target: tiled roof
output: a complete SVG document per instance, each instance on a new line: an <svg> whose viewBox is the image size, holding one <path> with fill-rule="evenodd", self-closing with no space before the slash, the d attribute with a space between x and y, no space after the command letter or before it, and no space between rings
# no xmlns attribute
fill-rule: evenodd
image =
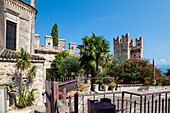
<svg viewBox="0 0 170 113"><path fill-rule="evenodd" d="M50 54L57 54L59 52L53 51L49 51L45 50L35 49L35 51L33 52L37 53Z"/></svg>
<svg viewBox="0 0 170 113"><path fill-rule="evenodd" d="M3 59L17 59L18 57L17 52L12 50L6 49L2 50L2 52L0 54L0 58ZM30 55L30 59L33 60L45 60L45 58L34 55Z"/></svg>

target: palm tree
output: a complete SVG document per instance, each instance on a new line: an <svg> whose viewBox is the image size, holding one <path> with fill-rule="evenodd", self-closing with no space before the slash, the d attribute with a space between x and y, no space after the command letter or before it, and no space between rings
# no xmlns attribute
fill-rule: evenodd
<svg viewBox="0 0 170 113"><path fill-rule="evenodd" d="M28 60L30 60L29 53L28 53L25 51L24 50L22 47L18 53L18 58L16 60L16 65L18 72L19 70L20 76L20 93L21 95L22 87L22 73L24 70L29 68L31 64L32 63Z"/></svg>
<svg viewBox="0 0 170 113"><path fill-rule="evenodd" d="M78 47L81 51L81 55L80 59L81 65L85 70L85 71L89 71L90 69L92 77L96 77L99 67L99 65L102 66L99 64L104 64L101 62L106 62L108 57L107 56L109 52L109 42L106 40L102 38L104 37L99 36L95 36L94 33L91 33L90 36L85 36L85 37L81 39L83 43L83 45L78 45ZM92 84L96 81L92 80Z"/></svg>
<svg viewBox="0 0 170 113"><path fill-rule="evenodd" d="M31 69L29 71L27 75L31 78L35 78L36 74L36 70L37 66L33 65Z"/></svg>

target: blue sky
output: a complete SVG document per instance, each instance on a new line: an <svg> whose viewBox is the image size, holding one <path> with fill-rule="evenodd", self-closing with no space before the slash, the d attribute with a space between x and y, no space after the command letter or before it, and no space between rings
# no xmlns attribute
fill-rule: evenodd
<svg viewBox="0 0 170 113"><path fill-rule="evenodd" d="M45 0L36 0L36 6L38 13L36 19L36 33L41 35L40 43L44 44L44 35L50 35L53 26L56 21L59 28L59 37L66 39L66 49L68 49L68 42L74 42L78 44L82 44L80 39L87 35L88 35L92 32L98 35L102 36L110 42L110 50L113 55L113 38L119 36L127 34L125 33L130 33L130 39L134 39L143 36L144 38L144 51L143 53L145 58L156 58L156 63L158 67L163 67L170 68L170 0L49 0L48 2ZM29 3L29 0L23 0L25 1Z"/></svg>

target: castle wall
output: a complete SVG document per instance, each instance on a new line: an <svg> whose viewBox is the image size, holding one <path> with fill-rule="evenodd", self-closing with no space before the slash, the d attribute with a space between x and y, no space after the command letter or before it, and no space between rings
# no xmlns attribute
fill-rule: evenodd
<svg viewBox="0 0 170 113"><path fill-rule="evenodd" d="M120 57L124 57L128 58L132 57L139 58L143 58L143 37L139 37L141 38L139 39L136 38L136 46L134 46L134 40L129 41L130 35L128 32L125 36L123 35L122 34L122 38L121 40L119 35L117 38L114 38L114 55Z"/></svg>
<svg viewBox="0 0 170 113"><path fill-rule="evenodd" d="M41 54L45 55L46 54L51 54L55 55L56 53L61 51L65 51L65 39L58 39L58 46L53 46L53 40L52 36L45 36L45 45L40 45L40 36L37 34L36 33L34 40L33 38L34 42L33 40L34 44L33 43L34 47L34 54ZM66 51L68 52L72 55L74 55L76 52L77 47L75 46L77 46L76 43L69 43L69 50ZM48 58L49 55L47 55Z"/></svg>

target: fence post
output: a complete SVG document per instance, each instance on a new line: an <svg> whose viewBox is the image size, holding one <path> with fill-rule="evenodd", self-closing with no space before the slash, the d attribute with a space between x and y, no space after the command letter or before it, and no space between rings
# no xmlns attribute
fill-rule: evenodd
<svg viewBox="0 0 170 113"><path fill-rule="evenodd" d="M59 94L59 83L57 82L55 83L56 87L55 85L56 93L56 100L57 112L58 113L58 106Z"/></svg>
<svg viewBox="0 0 170 113"><path fill-rule="evenodd" d="M122 113L124 113L124 92L122 92Z"/></svg>
<svg viewBox="0 0 170 113"><path fill-rule="evenodd" d="M52 82L52 102L51 100L52 106L51 105L52 111L52 113L57 113L58 111L58 99L57 92L58 86L58 82Z"/></svg>
<svg viewBox="0 0 170 113"><path fill-rule="evenodd" d="M73 112L72 111L71 100L71 96L69 96L69 113Z"/></svg>
<svg viewBox="0 0 170 113"><path fill-rule="evenodd" d="M67 105L66 102L66 86L63 90L63 96L64 104Z"/></svg>
<svg viewBox="0 0 170 113"><path fill-rule="evenodd" d="M77 91L74 95L74 105L75 113L78 113L78 93Z"/></svg>
<svg viewBox="0 0 170 113"><path fill-rule="evenodd" d="M49 91L50 93L50 89L49 86L50 88L49 81L48 80L45 80L45 86L46 100L46 113L50 113L51 112L50 107L50 94Z"/></svg>
<svg viewBox="0 0 170 113"><path fill-rule="evenodd" d="M140 98L140 113L142 113L142 95Z"/></svg>

